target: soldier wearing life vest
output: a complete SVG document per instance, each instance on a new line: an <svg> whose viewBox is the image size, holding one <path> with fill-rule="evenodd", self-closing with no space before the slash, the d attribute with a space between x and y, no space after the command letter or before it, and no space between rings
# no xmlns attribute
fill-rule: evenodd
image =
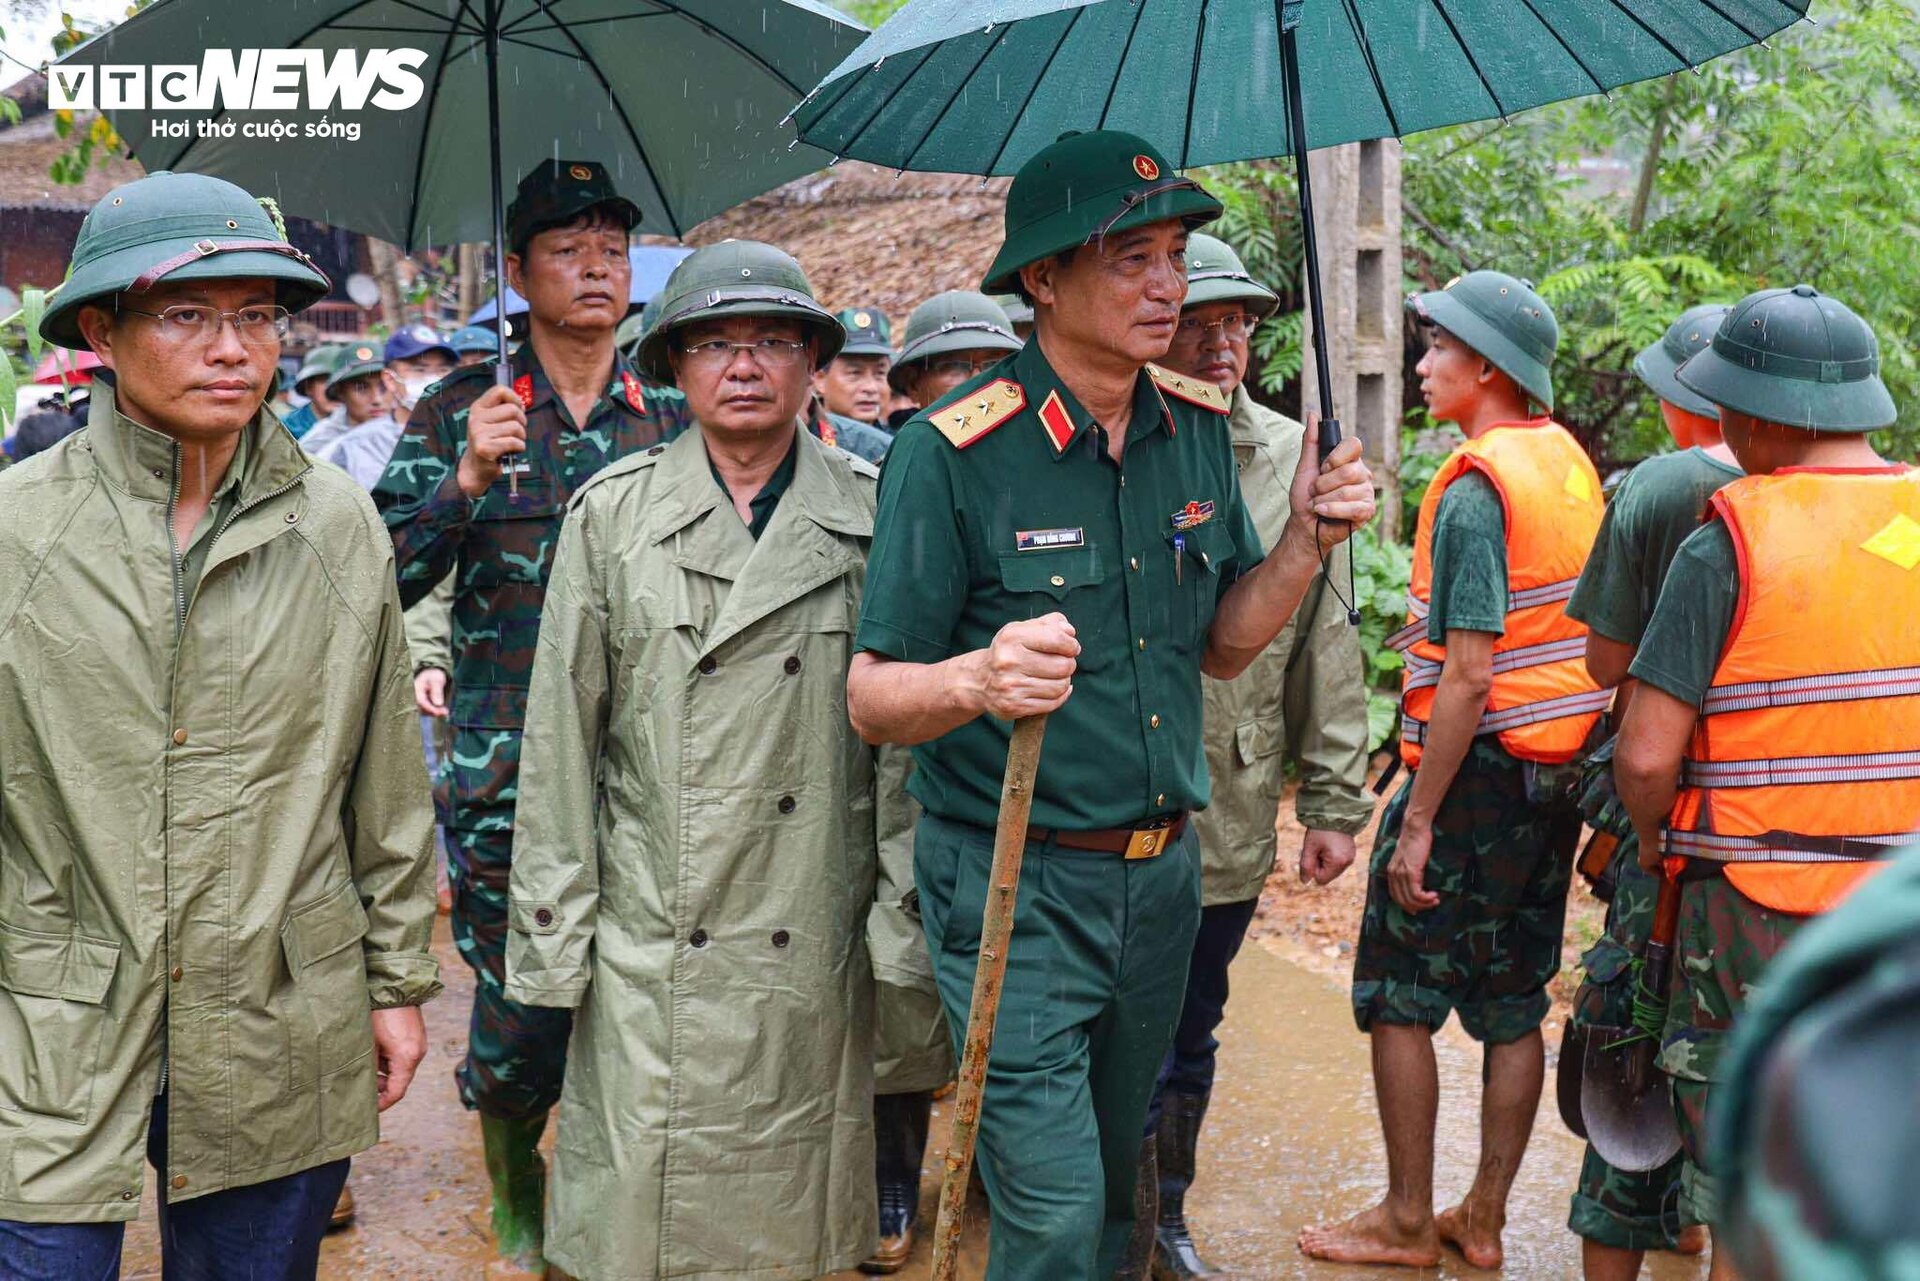
<svg viewBox="0 0 1920 1281"><path fill-rule="evenodd" d="M1730 1026L1774 955L1813 917L1836 905L1920 825L1920 634L1920 476L1876 456L1865 434L1896 421L1895 405L1880 378L1876 336L1850 309L1805 284L1751 294L1724 318L1708 346L1679 369L1679 382L1719 407L1724 437L1747 475L1716 492L1709 522L1681 545L1629 672L1638 684L1616 749L1615 780L1638 833L1643 867L1679 866L1681 892L1674 983L1659 1063L1671 1076L1685 1155L1680 1211L1715 1226L1720 1208L1703 1127ZM1716 1247L1712 1281L1736 1277L1732 1260Z"/></svg>
<svg viewBox="0 0 1920 1281"><path fill-rule="evenodd" d="M1310 1256L1339 1261L1436 1266L1445 1240L1478 1267L1498 1268L1508 1192L1529 1140L1545 1068L1540 1025L1550 1006L1545 987L1559 969L1565 901L1580 821L1571 799L1580 758L1610 697L1584 668L1586 629L1564 611L1603 514L1600 481L1579 443L1549 416L1554 398L1549 368L1559 337L1553 312L1528 283L1500 272L1478 271L1408 300L1409 309L1429 326L1429 350L1417 368L1433 417L1458 424L1467 438L1435 474L1419 512L1407 626L1390 642L1404 653L1401 757L1414 774L1387 805L1376 841L1351 993L1357 1024L1370 1035L1389 1163L1389 1190L1379 1206L1345 1221L1307 1228L1299 1245ZM1481 1163L1463 1204L1435 1215L1431 1188L1438 1082L1431 1036L1456 1011L1466 1031L1487 1047Z"/></svg>

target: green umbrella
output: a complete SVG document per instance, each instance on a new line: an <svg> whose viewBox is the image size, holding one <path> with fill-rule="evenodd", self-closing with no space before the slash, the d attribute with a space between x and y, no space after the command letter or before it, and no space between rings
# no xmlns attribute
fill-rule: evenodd
<svg viewBox="0 0 1920 1281"><path fill-rule="evenodd" d="M1006 175L1065 130L1123 129L1145 136L1180 168L1291 154L1296 163L1321 406L1330 420L1332 404L1306 151L1488 118L1689 68L1772 35L1804 17L1808 0L913 0L822 82L796 111L802 138L827 151L900 169ZM1323 449L1339 429L1323 426Z"/></svg>

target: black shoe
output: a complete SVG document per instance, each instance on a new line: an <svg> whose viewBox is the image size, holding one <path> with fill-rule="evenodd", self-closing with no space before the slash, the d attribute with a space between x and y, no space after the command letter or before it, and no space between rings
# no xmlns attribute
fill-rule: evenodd
<svg viewBox="0 0 1920 1281"><path fill-rule="evenodd" d="M920 1180L932 1104L931 1092L875 1096L876 1179L879 1215L879 1247L859 1268L864 1274L887 1275L900 1271L909 1260L919 1208Z"/></svg>
<svg viewBox="0 0 1920 1281"><path fill-rule="evenodd" d="M1223 1275L1200 1258L1185 1220L1183 1199L1194 1178L1197 1144L1210 1096L1170 1093L1164 1095L1161 1119L1155 1136L1159 1170L1159 1203L1155 1236L1156 1248L1153 1271L1154 1281L1184 1281Z"/></svg>

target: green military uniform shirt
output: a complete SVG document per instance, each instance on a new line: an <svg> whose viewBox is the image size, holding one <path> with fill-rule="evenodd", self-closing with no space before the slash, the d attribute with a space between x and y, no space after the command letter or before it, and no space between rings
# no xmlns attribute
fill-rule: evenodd
<svg viewBox="0 0 1920 1281"><path fill-rule="evenodd" d="M1076 830L1105 829L1206 805L1210 788L1202 747L1200 663L1220 593L1264 555L1241 495L1225 415L1164 393L1146 370L1139 374L1121 466L1109 459L1106 434L1057 377L1037 343L1030 344L902 427L884 470L857 647L899 660L928 664L988 646L1004 624L1060 611L1074 624L1082 648L1071 697L1051 718L1032 811L1034 824ZM984 715L916 749L912 793L932 814L987 827L996 820L1010 733L1009 723Z"/></svg>
<svg viewBox="0 0 1920 1281"><path fill-rule="evenodd" d="M1706 520L1711 494L1743 474L1738 468L1695 448L1648 459L1633 469L1609 501L1602 523L1566 613L1604 638L1637 647L1659 597L1662 584L1682 542Z"/></svg>
<svg viewBox="0 0 1920 1281"><path fill-rule="evenodd" d="M1731 631L1739 596L1739 561L1730 530L1716 519L1687 538L1677 550L1629 671L1631 676L1697 708L1704 699Z"/></svg>
<svg viewBox="0 0 1920 1281"><path fill-rule="evenodd" d="M1444 645L1447 630L1467 630L1504 635L1509 588L1507 569L1505 512L1497 490L1489 479L1475 471L1465 472L1448 487L1436 512L1431 550L1432 582L1428 631L1429 642Z"/></svg>

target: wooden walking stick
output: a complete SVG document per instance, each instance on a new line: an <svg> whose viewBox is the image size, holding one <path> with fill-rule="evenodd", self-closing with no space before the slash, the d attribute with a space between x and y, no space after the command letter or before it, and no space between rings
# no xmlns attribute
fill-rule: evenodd
<svg viewBox="0 0 1920 1281"><path fill-rule="evenodd" d="M959 1072L954 1117L948 1146L936 1228L931 1274L934 1281L951 1281L955 1277L967 1195L988 1064L1002 990L1035 780L1047 717L1043 714L1019 719L1013 728L996 830L988 895L984 910L980 949Z"/></svg>

